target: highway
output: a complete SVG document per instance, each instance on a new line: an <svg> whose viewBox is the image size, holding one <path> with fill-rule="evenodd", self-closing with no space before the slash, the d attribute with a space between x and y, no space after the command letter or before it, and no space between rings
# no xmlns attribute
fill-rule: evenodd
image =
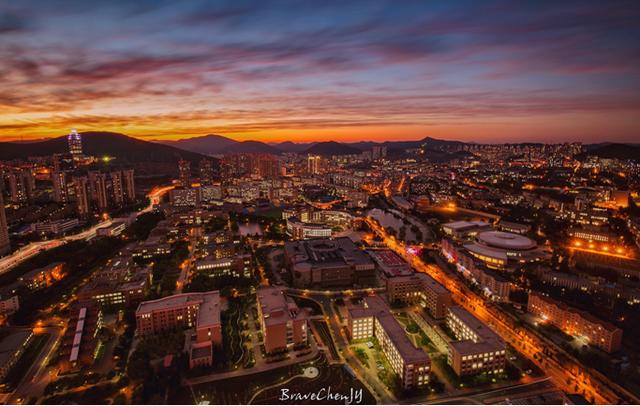
<svg viewBox="0 0 640 406"><path fill-rule="evenodd" d="M371 229L384 240L387 246L403 258L419 272L427 273L450 291L454 300L479 319L489 325L507 342L514 346L517 350L530 359L550 376L556 385L568 393L583 393L587 398L592 397L596 404L617 404L622 402L639 403L638 399L626 390L595 371L587 369L575 361L567 362L568 365L562 365L554 359L542 352L547 348L553 348L556 352L566 355L568 360L572 359L565 351L541 337L526 327L518 327L511 321L511 316L495 306L487 305L482 297L473 292L463 282L434 265L427 265L417 256L408 253L404 244L391 237L377 224L370 218L364 218Z"/></svg>
<svg viewBox="0 0 640 406"><path fill-rule="evenodd" d="M4 273L16 266L41 252L47 251L58 247L68 242L83 239L88 240L95 237L97 229L110 226L112 223L112 219L108 219L76 234L46 241L40 241L31 243L26 246L21 248L10 255L0 259L0 274ZM137 216L151 211L159 203L162 196L175 187L171 186L164 186L152 189L147 196L149 199L149 205L137 213Z"/></svg>

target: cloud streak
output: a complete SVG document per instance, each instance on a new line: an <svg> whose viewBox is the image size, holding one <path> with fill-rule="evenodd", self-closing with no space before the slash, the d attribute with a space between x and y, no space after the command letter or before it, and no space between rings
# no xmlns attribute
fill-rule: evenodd
<svg viewBox="0 0 640 406"><path fill-rule="evenodd" d="M83 3L36 1L13 2L0 16L0 138L57 136L69 127L123 131L139 136L188 136L217 131L239 138L273 140L298 134L306 139L342 139L364 136L379 138L418 138L440 128L443 136L463 138L479 135L489 138L530 136L533 127L541 130L538 138L574 139L582 137L586 141L604 136L622 140L636 140L640 124L630 122L629 117L640 112L640 46L637 41L640 6L637 2L548 2L529 4L499 1L481 2L325 2L262 2L254 4L233 2L168 2L160 1ZM580 117L589 117L589 130L579 123ZM614 119L625 125L609 126ZM508 128L494 123L509 122Z"/></svg>

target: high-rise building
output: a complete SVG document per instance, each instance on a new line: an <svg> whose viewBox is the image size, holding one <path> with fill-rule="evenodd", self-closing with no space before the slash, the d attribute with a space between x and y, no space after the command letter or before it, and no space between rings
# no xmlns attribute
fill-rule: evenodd
<svg viewBox="0 0 640 406"><path fill-rule="evenodd" d="M179 177L180 182L183 187L191 187L191 163L188 161L180 159L178 163Z"/></svg>
<svg viewBox="0 0 640 406"><path fill-rule="evenodd" d="M75 190L77 209L79 217L83 218L87 218L91 212L90 208L89 187L89 179L85 176L80 176L78 177L74 177L73 180Z"/></svg>
<svg viewBox="0 0 640 406"><path fill-rule="evenodd" d="M69 134L67 139L68 141L69 152L73 157L75 161L81 158L83 154L82 147L82 142L80 134L78 133L76 129L72 129L70 134Z"/></svg>
<svg viewBox="0 0 640 406"><path fill-rule="evenodd" d="M2 167L0 167L0 194L4 193L6 187L5 180L5 169Z"/></svg>
<svg viewBox="0 0 640 406"><path fill-rule="evenodd" d="M69 193L67 185L67 173L64 171L61 171L52 173L53 193L53 201L60 203L65 203L69 201Z"/></svg>
<svg viewBox="0 0 640 406"><path fill-rule="evenodd" d="M200 175L200 183L203 185L211 185L213 182L214 173L213 170L213 164L212 160L206 158L201 160L199 165Z"/></svg>
<svg viewBox="0 0 640 406"><path fill-rule="evenodd" d="M35 177L31 168L27 169L22 169L21 174L25 187L28 201L34 199L36 186Z"/></svg>
<svg viewBox="0 0 640 406"><path fill-rule="evenodd" d="M53 167L53 172L59 172L65 170L72 170L74 167L73 157L70 154L58 153L53 155L52 159Z"/></svg>
<svg viewBox="0 0 640 406"><path fill-rule="evenodd" d="M387 147L385 146L377 145L372 147L372 152L371 150L372 158L373 160L383 158L386 156L387 152Z"/></svg>
<svg viewBox="0 0 640 406"><path fill-rule="evenodd" d="M272 155L268 154L259 154L261 155L257 158L258 162L258 172L259 176L265 179L274 179L280 176L280 162L278 158Z"/></svg>
<svg viewBox="0 0 640 406"><path fill-rule="evenodd" d="M321 161L321 156L317 155L308 155L307 162L307 170L309 174L313 175L318 174L320 173Z"/></svg>
<svg viewBox="0 0 640 406"><path fill-rule="evenodd" d="M11 200L15 203L21 203L33 199L35 192L35 178L30 169L19 169L21 170L12 171L9 175L9 183L11 196Z"/></svg>
<svg viewBox="0 0 640 406"><path fill-rule="evenodd" d="M123 171L122 170L123 177L123 181L125 198L130 202L135 201L136 196L135 192L134 169L128 169Z"/></svg>
<svg viewBox="0 0 640 406"><path fill-rule="evenodd" d="M112 186L113 199L115 206L122 206L124 201L124 189L122 171L115 171L110 173L111 182Z"/></svg>
<svg viewBox="0 0 640 406"><path fill-rule="evenodd" d="M7 224L3 197L0 192L0 255L4 255L10 251L10 243L8 231L8 226Z"/></svg>
<svg viewBox="0 0 640 406"><path fill-rule="evenodd" d="M27 197L26 186L20 173L21 172L11 172L8 177L9 181L10 198L13 203L21 203L26 201Z"/></svg>
<svg viewBox="0 0 640 406"><path fill-rule="evenodd" d="M89 184L91 198L95 203L99 210L105 210L108 206L107 192L106 175L100 172L95 171L91 171L89 174Z"/></svg>

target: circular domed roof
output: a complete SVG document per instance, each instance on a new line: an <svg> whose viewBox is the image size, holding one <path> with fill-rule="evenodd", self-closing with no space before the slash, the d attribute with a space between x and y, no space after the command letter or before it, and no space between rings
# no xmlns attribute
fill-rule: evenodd
<svg viewBox="0 0 640 406"><path fill-rule="evenodd" d="M535 248L537 246L536 242L529 238L518 234L496 231L486 231L478 234L477 237L478 241L488 246L510 250L527 250Z"/></svg>

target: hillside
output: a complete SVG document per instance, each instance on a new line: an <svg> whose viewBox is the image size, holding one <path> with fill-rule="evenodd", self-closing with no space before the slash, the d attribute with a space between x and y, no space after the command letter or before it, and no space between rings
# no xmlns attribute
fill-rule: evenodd
<svg viewBox="0 0 640 406"><path fill-rule="evenodd" d="M423 147L434 150L447 150L453 147L458 147L465 144L464 142L458 141L443 140L427 137L421 140L421 146L425 146Z"/></svg>
<svg viewBox="0 0 640 406"><path fill-rule="evenodd" d="M262 142L258 141L243 141L241 142L237 142L234 144L230 145L222 150L222 153L259 153L278 154L282 153L282 151L274 147Z"/></svg>
<svg viewBox="0 0 640 406"><path fill-rule="evenodd" d="M208 135L172 141L159 140L158 143L197 153L211 155L220 154L224 152L224 149L234 145L238 143L238 141L216 134L208 134Z"/></svg>
<svg viewBox="0 0 640 406"><path fill-rule="evenodd" d="M295 153L301 153L311 147L316 143L296 143L289 141L284 142L271 144L271 145L280 150L284 152Z"/></svg>
<svg viewBox="0 0 640 406"><path fill-rule="evenodd" d="M182 158L197 163L204 155L178 149L173 147L129 137L123 134L107 132L83 132L82 135L83 150L86 154L97 156L109 155L117 158L119 163L137 163L141 162L164 163L173 163ZM0 160L23 159L34 156L47 156L57 153L68 153L67 137L63 136L44 141L34 142L29 144L8 142L0 143Z"/></svg>
<svg viewBox="0 0 640 406"><path fill-rule="evenodd" d="M347 144L340 143L332 141L326 142L320 142L315 144L306 150L305 149L304 153L311 154L327 156L342 155L349 155L360 154L362 151L359 149L351 146Z"/></svg>
<svg viewBox="0 0 640 406"><path fill-rule="evenodd" d="M216 134L211 134L203 136L173 141L168 141L160 140L155 142L184 150L207 155L220 155L230 153L262 153L279 154L283 152L275 145L271 145L258 141L238 141Z"/></svg>
<svg viewBox="0 0 640 406"><path fill-rule="evenodd" d="M590 149L579 156L579 157L592 156L596 156L602 158L640 161L640 146L627 144L610 143Z"/></svg>

